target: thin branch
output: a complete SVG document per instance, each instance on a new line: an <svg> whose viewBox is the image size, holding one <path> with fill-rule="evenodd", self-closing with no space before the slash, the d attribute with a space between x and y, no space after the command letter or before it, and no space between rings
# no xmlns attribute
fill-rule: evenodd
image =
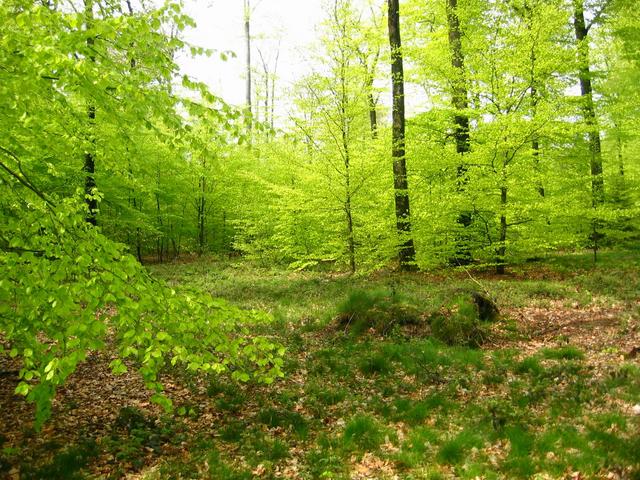
<svg viewBox="0 0 640 480"><path fill-rule="evenodd" d="M2 162L0 162L0 167L17 180L23 185L34 193L49 205L55 207L54 203L44 195L44 193L37 189L23 172L21 166L21 162L18 156L12 152L1 146L0 147L0 151L10 158L14 159L18 164L21 174L15 172Z"/></svg>

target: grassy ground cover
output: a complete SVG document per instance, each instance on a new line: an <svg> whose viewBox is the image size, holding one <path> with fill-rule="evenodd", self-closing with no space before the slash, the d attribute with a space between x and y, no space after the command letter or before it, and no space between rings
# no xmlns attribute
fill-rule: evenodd
<svg viewBox="0 0 640 480"><path fill-rule="evenodd" d="M249 263L211 260L154 267L154 273L172 283L189 283L245 307L269 311L275 319L264 331L287 346L286 377L272 386L239 385L220 378L195 377L168 371L169 389L178 407L172 415L163 415L125 384L107 412L71 433L65 422L87 399L71 387L58 398L56 421L42 434L28 433L28 424L15 426L4 438L0 470L27 478L76 478L95 477L248 479L253 478L324 478L383 479L640 478L640 417L633 409L640 401L640 366L635 349L640 346L639 256L631 252L604 252L599 266L593 267L588 256L568 255L522 266L503 278L484 272L448 271L405 275L383 272L363 277L261 269ZM471 290L494 298L502 316L495 322L479 322L467 298ZM93 373L87 368L71 380L79 382ZM65 446L59 438L67 438L72 446Z"/></svg>

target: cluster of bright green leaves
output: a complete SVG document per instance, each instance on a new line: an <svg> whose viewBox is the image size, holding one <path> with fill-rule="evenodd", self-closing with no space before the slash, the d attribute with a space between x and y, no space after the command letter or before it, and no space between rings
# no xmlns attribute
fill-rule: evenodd
<svg viewBox="0 0 640 480"><path fill-rule="evenodd" d="M20 381L16 391L36 404L38 426L49 416L55 391L90 353L114 344L119 356L111 365L114 372L123 373L127 364L139 370L158 403L171 404L162 394L161 372L171 364L193 371L229 375L238 380L270 382L281 374L283 348L252 333L254 323L269 321L265 314L239 310L198 291L174 291L150 277L124 246L85 222L83 157L90 152L95 161L98 190L93 192L108 212L118 212L134 198L181 205L188 201L177 192L163 192L162 187L172 184L169 172L154 183L163 161L171 161L188 180L189 160L202 154L199 146L215 137L219 142L238 137L234 121L239 115L208 92L204 86L183 78L182 86L191 90L189 101L174 95L172 82L177 68L173 60L174 51L185 46L179 39L162 32L180 30L191 22L174 2L161 8L129 15L110 2L99 3L91 16L67 2L37 3L19 0L0 3L0 22L4 27L0 43L0 128L4 134L0 142L0 339L4 352L21 360ZM161 210L162 221L148 229L129 218L132 231L159 232L180 216L175 210ZM188 115L202 117L208 126L204 133L191 127ZM121 216L103 224L112 233ZM94 122L86 113L91 106L97 112ZM186 181L176 183L188 191L193 189Z"/></svg>
<svg viewBox="0 0 640 480"><path fill-rule="evenodd" d="M3 236L11 232L11 239L0 255L0 331L11 356L22 359L21 380L15 391L36 403L38 424L48 417L55 390L92 351L103 349L107 341L115 341L119 357L110 364L115 373L125 373L125 358L140 371L148 387L156 392L154 399L167 405L169 400L162 396L161 373L167 364L184 366L187 370L216 374L228 374L240 381L256 380L269 383L281 374L283 348L262 337L252 335L249 329L252 324L270 321L268 315L254 311L242 311L202 292L181 290L177 292L157 281L119 244L113 242L84 222L83 211L73 200L65 200L55 207L35 200L29 205L15 205L26 210L3 225Z"/></svg>
<svg viewBox="0 0 640 480"><path fill-rule="evenodd" d="M573 22L574 2L561 0L490 2L482 0L458 0L457 11L461 26L468 109L456 113L451 101L451 79L458 75L452 65L446 0L407 0L402 2L403 36L409 111L407 150L413 231L419 265L424 268L446 262L456 255L459 241L465 241L474 259L493 264L501 247L505 247L508 261L519 261L554 250L593 247L593 224L599 225L599 246L617 245L636 237L639 200L637 155L640 147L637 134L638 110L638 17L631 0L585 2L588 21L595 21L589 34L597 119L601 129L606 203L596 209L592 207L589 132L578 87L579 60ZM337 2L325 21L316 58L317 71L304 78L296 88L297 115L289 133L295 141L255 143L256 163L245 162L239 184L255 193L237 223L236 248L265 262L285 262L297 269L331 259L340 268L347 264L347 231L345 227L345 194L347 190L341 130L346 120L351 167L352 206L358 265L373 269L394 259L395 245L387 122L383 101L379 114L379 138L373 141L367 133L366 75L358 54L383 45L385 22L370 22L377 12L359 11L360 2ZM472 149L461 158L454 143L454 118L457 113L470 117ZM474 219L470 227L460 226L460 212L469 212ZM341 106L341 78L346 78L347 103ZM381 49L380 65L388 64L388 46ZM501 238L501 217L506 218L507 234L504 242ZM457 176L461 162L467 166L464 180ZM381 85L386 69L379 68L376 85ZM424 109L411 108L419 102Z"/></svg>
<svg viewBox="0 0 640 480"><path fill-rule="evenodd" d="M375 64L381 69L384 56L383 32L373 29L373 19L361 22L360 13L350 1L340 1L323 22L317 47L313 52L317 66L314 71L303 77L295 86L296 115L292 117L291 133L282 139L255 140L253 154L259 158L240 166L242 176L237 183L252 191L252 197L243 199L246 206L236 223L236 248L261 261L283 263L297 269L322 265L340 269L350 267L349 236L353 236L356 270L365 271L381 267L394 257L397 241L393 201L393 182L389 135L383 126L385 114L381 101L376 107L380 123L377 138L372 138L368 93L376 98L381 94L376 86L369 92L368 75ZM349 230L348 210L351 217L352 234ZM374 12L379 26L382 21L379 14Z"/></svg>
<svg viewBox="0 0 640 480"><path fill-rule="evenodd" d="M613 132L604 132L613 110L602 99L604 78L610 78L610 88L625 104L622 108L627 114L635 109L637 86L618 82L618 75L605 67L612 57L608 51L592 58L599 121L603 126L604 164L608 203L596 210L591 207L588 126L582 119L581 100L576 86L578 67L573 25L572 1L542 0L487 3L475 0L458 0L457 11L461 25L469 108L464 113L471 119L471 151L460 158L455 151L450 79L454 77L449 42L446 2L438 0L406 1L404 13L406 20L405 48L409 81L424 87L430 106L409 122L408 161L411 175L413 214L419 262L426 266L451 258L457 239L464 237L472 250L474 258L492 262L499 244L500 216L505 215L508 224L507 255L515 261L551 250L592 246L589 229L594 220L601 224L610 246L620 239L619 229L628 227L638 195L625 206L617 202L618 164ZM627 186L637 185L638 171L630 161L638 143L632 124L637 116L627 116L627 125L623 136ZM604 26L602 17L589 33L593 48L611 45L614 39ZM472 212L474 223L463 230L458 223L459 212ZM461 161L469 165L463 189L456 173ZM586 2L589 15L593 16L604 2ZM607 9L606 22L618 22L613 9ZM501 190L505 186L507 193L507 204L501 203ZM538 142L538 152L532 148L534 137ZM536 87L534 105L531 85ZM628 14L623 25L632 23ZM539 186L544 188L545 196L539 194Z"/></svg>

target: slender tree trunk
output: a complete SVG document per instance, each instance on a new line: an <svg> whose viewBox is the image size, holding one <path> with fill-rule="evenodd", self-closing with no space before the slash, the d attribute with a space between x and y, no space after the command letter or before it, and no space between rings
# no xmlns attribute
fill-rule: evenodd
<svg viewBox="0 0 640 480"><path fill-rule="evenodd" d="M618 168L618 172L621 179L624 180L625 175L624 154L624 146L619 131L617 137L617 150Z"/></svg>
<svg viewBox="0 0 640 480"><path fill-rule="evenodd" d="M251 56L251 27L250 29L251 13L250 0L244 0L244 28L246 51L246 99L247 125L249 131L251 132L253 123L252 114L252 79Z"/></svg>
<svg viewBox="0 0 640 480"><path fill-rule="evenodd" d="M91 146L84 156L83 170L85 173L85 183L84 187L85 201L87 208L87 222L95 226L97 225L97 216L98 204L95 195L96 184L95 177L95 161L94 152L91 151L96 143L93 138L89 142ZM93 15L93 0L84 0L86 29L88 30L92 27ZM93 128L95 122L96 114L95 106L89 105L87 108L87 113L89 128L93 137ZM95 57L90 53L96 41L89 35L86 41L89 52L89 58L91 62L95 62Z"/></svg>
<svg viewBox="0 0 640 480"><path fill-rule="evenodd" d="M142 255L141 230L138 225L136 228L136 255L139 262L142 263ZM142 202L137 202L135 195L133 198L133 208L137 211L142 212Z"/></svg>
<svg viewBox="0 0 640 480"><path fill-rule="evenodd" d="M163 263L164 237L164 228L161 210L161 205L159 191L155 192L156 205L156 209L157 221L158 229L160 234L157 241L157 252L159 263ZM159 171L157 176L159 177ZM158 179L158 185L159 183L159 178Z"/></svg>
<svg viewBox="0 0 640 480"><path fill-rule="evenodd" d="M373 82L373 76L369 76L367 80L367 87L368 91L367 95L368 99L369 113L370 127L372 138L376 139L378 135L377 105L373 91L374 87Z"/></svg>
<svg viewBox="0 0 640 480"><path fill-rule="evenodd" d="M272 97L275 93L275 79L271 78L275 76L275 72L271 74L268 63L265 59L260 49L257 50L261 60L264 76L264 86L265 90L264 101L264 123L269 125L273 131L273 119L274 101ZM276 69L277 67L277 58L276 56ZM269 136L268 132L266 136Z"/></svg>
<svg viewBox="0 0 640 480"><path fill-rule="evenodd" d="M470 150L470 124L468 115L466 112L468 108L468 95L464 59L464 55L462 47L462 36L457 8L457 0L447 0L447 12L448 28L449 46L451 54L451 63L454 69L454 77L452 80L452 101L455 112L455 130L454 135L456 143L456 152L461 155L467 154ZM463 176L466 171L466 166L462 162L459 168L459 174Z"/></svg>
<svg viewBox="0 0 640 480"><path fill-rule="evenodd" d="M270 125L272 132L275 128L275 103L276 83L276 79L277 75L280 52L279 47L275 59L274 69L271 76L271 95L270 118Z"/></svg>
<svg viewBox="0 0 640 480"><path fill-rule="evenodd" d="M537 40L534 36L533 21L534 23L534 8L525 0L523 7L524 9L524 19L532 42L530 54L530 90L531 112L532 122L536 120L540 98L539 91L539 82L537 76L537 71L538 57L536 52ZM540 161L541 157L540 138L535 131L532 135L531 145L534 169L538 178L536 188L540 197L545 197L545 190L540 171Z"/></svg>
<svg viewBox="0 0 640 480"><path fill-rule="evenodd" d="M346 125L343 125L342 134L342 138L344 153L345 177L345 186L346 190L345 195L345 202L344 206L347 222L347 237L350 271L355 274L356 269L354 224L353 220L352 205L351 179L350 162L350 152Z"/></svg>
<svg viewBox="0 0 640 480"><path fill-rule="evenodd" d="M197 201L198 227L198 236L199 254L201 255L205 253L206 234L206 196L205 198L206 190L206 179L203 174L199 180L200 196Z"/></svg>
<svg viewBox="0 0 640 480"><path fill-rule="evenodd" d="M544 184L541 177L540 166L540 140L538 134L534 133L532 137L531 145L535 171L538 176L537 185L537 190L540 197L544 198L546 195ZM531 91L532 117L535 121L537 114L537 108L539 100L539 97L534 74L535 52L532 51L532 68Z"/></svg>
<svg viewBox="0 0 640 480"><path fill-rule="evenodd" d="M470 123L468 113L468 95L464 53L462 45L462 33L458 13L458 0L446 0L447 4L448 39L451 58L451 64L453 68L452 91L452 104L455 111L454 122L454 137L456 145L456 151L460 157L460 163L457 170L458 184L458 190L462 192L466 184L467 166L463 157L470 152ZM455 258L450 261L455 265L463 265L471 263L472 258L468 235L463 234L455 239L456 247ZM464 230L473 224L472 213L463 211L458 216L457 222Z"/></svg>
<svg viewBox="0 0 640 480"><path fill-rule="evenodd" d="M351 122L347 110L349 102L347 87L347 70L349 62L343 42L347 39L347 34L345 30L345 24L339 21L338 6L337 0L334 5L334 15L336 23L336 27L341 30L340 47L340 57L339 62L340 72L339 76L340 92L339 99L340 131L342 143L342 152L345 171L344 177L345 181L345 191L344 208L346 217L347 229L347 245L349 260L349 266L352 273L356 273L356 248L352 204L351 175L351 157L349 133L351 128Z"/></svg>
<svg viewBox="0 0 640 480"><path fill-rule="evenodd" d="M404 271L415 270L415 248L411 232L410 203L407 175L405 143L405 114L404 81L403 59L401 47L400 18L399 0L388 0L388 28L392 63L391 67L393 98L392 147L394 184L395 207L397 227L397 231L401 241L399 252L400 267Z"/></svg>
<svg viewBox="0 0 640 480"><path fill-rule="evenodd" d="M590 155L590 166L592 181L592 203L595 208L604 203L605 197L600 133L596 115L593 97L592 74L591 74L589 41L588 36L589 30L586 25L584 11L584 0L574 0L574 23L579 59L579 78L581 90L583 115L588 128L588 132Z"/></svg>
<svg viewBox="0 0 640 480"><path fill-rule="evenodd" d="M588 37L589 29L586 25L584 11L584 0L574 0L574 24L579 60L579 77L582 99L582 106L584 118L588 128L588 132L590 156L590 168L592 183L592 205L595 210L605 202L605 194L600 134L593 97L592 75L591 73L589 39ZM602 236L599 231L600 221L596 217L592 222L592 231L591 238L594 257L594 263L597 262L597 253L599 249L599 242Z"/></svg>
<svg viewBox="0 0 640 480"><path fill-rule="evenodd" d="M371 134L373 139L378 138L378 127L377 102L374 85L379 57L380 51L378 48L370 66L365 54L361 60L366 70L366 79L367 99L369 110L369 117Z"/></svg>
<svg viewBox="0 0 640 480"><path fill-rule="evenodd" d="M501 193L501 210L499 234L499 242L496 251L497 255L496 264L496 273L502 275L506 273L506 245L508 225L507 222L506 210L508 199L507 176L507 166L508 158L506 153L502 169L502 183L500 191Z"/></svg>

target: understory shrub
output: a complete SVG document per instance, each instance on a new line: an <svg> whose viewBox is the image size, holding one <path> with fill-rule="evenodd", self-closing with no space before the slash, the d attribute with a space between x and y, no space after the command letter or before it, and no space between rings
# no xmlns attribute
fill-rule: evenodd
<svg viewBox="0 0 640 480"><path fill-rule="evenodd" d="M443 307L440 312L432 317L430 322L432 335L438 339L450 345L476 347L482 345L485 341L488 335L488 328L481 320L478 307L472 299L465 297L459 297L454 302L451 307Z"/></svg>
<svg viewBox="0 0 640 480"><path fill-rule="evenodd" d="M358 290L350 293L346 299L339 305L336 320L338 326L358 336L372 329L376 334L387 335L392 332L395 327L421 324L420 312L397 293L383 290L366 291Z"/></svg>

